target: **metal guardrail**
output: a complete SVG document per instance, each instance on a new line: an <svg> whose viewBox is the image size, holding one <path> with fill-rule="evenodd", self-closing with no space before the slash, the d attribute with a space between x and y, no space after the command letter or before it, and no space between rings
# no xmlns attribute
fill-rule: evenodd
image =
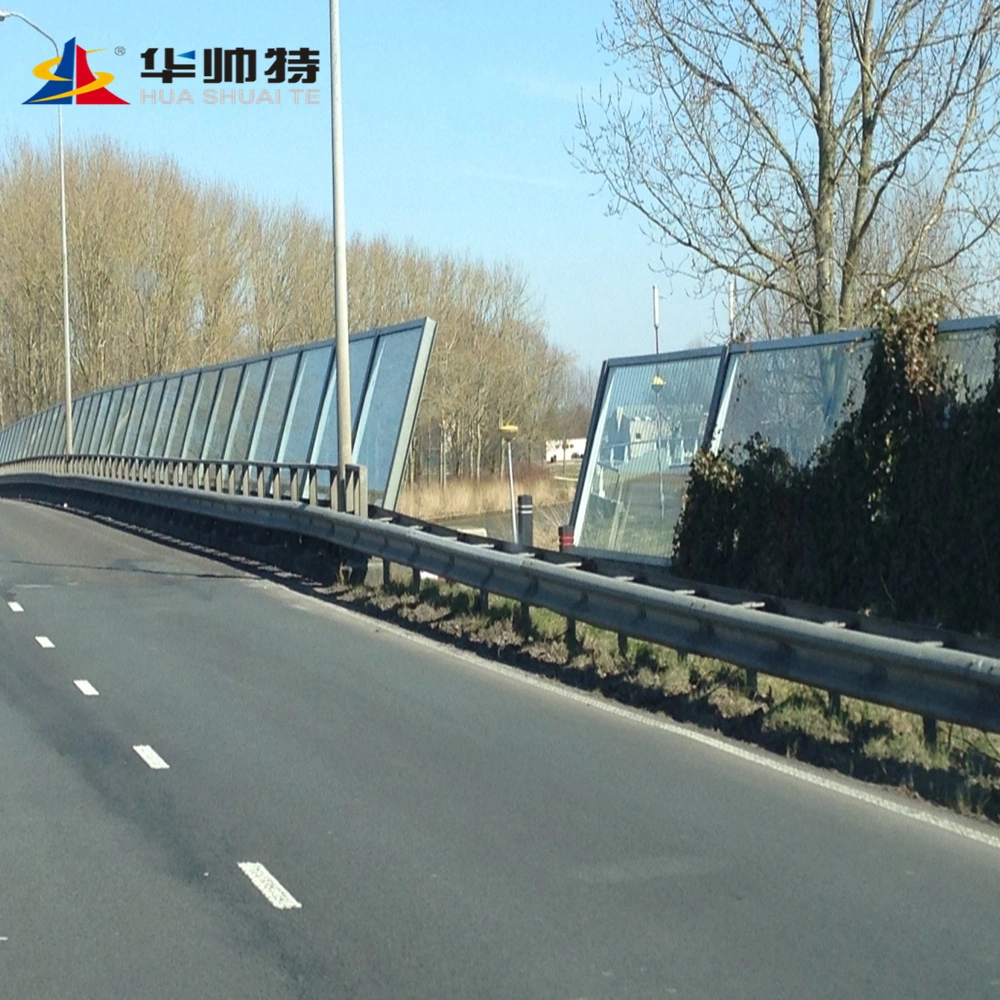
<svg viewBox="0 0 1000 1000"><path fill-rule="evenodd" d="M329 467L148 459L111 459L99 456L57 457L0 466L0 482L67 489L308 536L513 599L628 636L727 661L746 668L945 721L1000 732L1000 657L972 649L946 648L944 633L899 625L908 637L859 632L835 612L812 608L825 622L769 611L766 599L721 600L745 595L716 588L712 598L686 588L666 589L637 581L630 571L624 580L601 574L591 561L566 554L530 550L421 523L394 523L408 520L371 507L370 517L338 512L321 504L304 483L315 482L320 471L337 474ZM355 491L364 474L354 469ZM967 636L968 643L985 648L985 643Z"/></svg>

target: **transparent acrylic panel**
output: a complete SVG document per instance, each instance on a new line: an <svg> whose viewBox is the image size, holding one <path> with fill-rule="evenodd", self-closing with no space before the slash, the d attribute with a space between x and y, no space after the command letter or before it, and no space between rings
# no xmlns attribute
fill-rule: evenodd
<svg viewBox="0 0 1000 1000"><path fill-rule="evenodd" d="M108 418L108 413L113 395L111 390L101 393L97 416L91 432L85 444L88 453L97 453L103 433L103 429Z"/></svg>
<svg viewBox="0 0 1000 1000"><path fill-rule="evenodd" d="M273 359L260 408L260 412L247 458L267 463L275 461L298 362L300 355L296 353L282 354Z"/></svg>
<svg viewBox="0 0 1000 1000"><path fill-rule="evenodd" d="M175 458L182 457L183 447L185 441L191 415L200 372L193 372L185 375L182 379L170 426L164 451L165 457Z"/></svg>
<svg viewBox="0 0 1000 1000"><path fill-rule="evenodd" d="M126 433L122 447L122 453L128 456L136 455L136 443L149 394L149 383L142 383L137 386Z"/></svg>
<svg viewBox="0 0 1000 1000"><path fill-rule="evenodd" d="M43 452L46 454L54 454L53 444L58 435L57 416L56 408L53 406L48 409L49 418L45 433L45 438L43 442Z"/></svg>
<svg viewBox="0 0 1000 1000"><path fill-rule="evenodd" d="M29 441L29 449L28 453L29 457L35 457L39 454L38 449L38 442L41 434L42 424L42 415L36 413L32 419L31 435Z"/></svg>
<svg viewBox="0 0 1000 1000"><path fill-rule="evenodd" d="M110 454L119 455L124 454L123 447L136 393L136 385L130 385L125 387L117 417L110 447Z"/></svg>
<svg viewBox="0 0 1000 1000"><path fill-rule="evenodd" d="M58 423L58 428L53 449L53 454L64 454L66 439L65 412L65 404L60 404L56 407L58 415L57 419Z"/></svg>
<svg viewBox="0 0 1000 1000"><path fill-rule="evenodd" d="M24 442L27 430L28 422L27 418L23 418L16 426L15 436L13 448L13 459L18 460L24 458Z"/></svg>
<svg viewBox="0 0 1000 1000"><path fill-rule="evenodd" d="M247 458L251 439L259 410L264 383L269 363L268 358L247 364L234 411L228 437L222 454L224 458L243 461Z"/></svg>
<svg viewBox="0 0 1000 1000"><path fill-rule="evenodd" d="M100 394L95 394L90 397L88 406L83 423L75 434L75 441L77 454L87 454L87 443L92 435L100 407Z"/></svg>
<svg viewBox="0 0 1000 1000"><path fill-rule="evenodd" d="M371 396L364 393L374 383L372 356L378 356L382 339L370 337L351 341L349 359L351 371L351 428L358 428L363 405L369 405ZM338 385L336 363L334 358L333 370L323 400L313 452L312 463L334 465L338 462L339 436L336 410ZM329 471L319 471L317 475L318 492L321 499L328 499L332 477ZM369 493L373 498L384 495L385 485L372 480L369 474ZM355 430L355 444L354 463L361 463L357 450L360 444L360 432ZM385 401L379 399L375 405L380 409ZM401 335L395 334L392 339Z"/></svg>
<svg viewBox="0 0 1000 1000"><path fill-rule="evenodd" d="M978 330L943 333L938 336L938 343L944 356L964 374L968 389L968 398L975 398L981 395L987 388L993 376L997 334L996 327L991 326Z"/></svg>
<svg viewBox="0 0 1000 1000"><path fill-rule="evenodd" d="M29 416L22 419L22 425L17 447L18 449L17 457L22 459L29 457L29 451L30 433L33 419Z"/></svg>
<svg viewBox="0 0 1000 1000"><path fill-rule="evenodd" d="M168 433L176 402L181 381L179 375L165 380L161 402L149 447L148 455L155 457L163 457L167 454L164 449L167 441Z"/></svg>
<svg viewBox="0 0 1000 1000"><path fill-rule="evenodd" d="M80 417L84 400L81 396L72 400L71 413L74 442L74 446L79 436L79 429L81 424Z"/></svg>
<svg viewBox="0 0 1000 1000"><path fill-rule="evenodd" d="M86 430L94 396L88 396L82 398L79 410L79 420L75 417L73 426L75 451L80 454L81 448L81 442Z"/></svg>
<svg viewBox="0 0 1000 1000"><path fill-rule="evenodd" d="M795 462L804 463L861 401L864 372L871 354L871 344L867 339L828 344L808 344L808 338L800 338L802 342L782 348L753 350L730 355L712 447L725 447L746 442L757 432L772 445L786 451Z"/></svg>
<svg viewBox="0 0 1000 1000"><path fill-rule="evenodd" d="M37 454L42 455L46 454L45 446L50 427L51 415L50 410L41 411L36 448Z"/></svg>
<svg viewBox="0 0 1000 1000"><path fill-rule="evenodd" d="M356 464L367 465L370 502L381 503L384 499L393 458L400 436L402 421L423 329L419 327L378 338L364 401L360 414L355 416L357 406L352 377L352 417L356 426L354 455ZM372 341L359 341L359 347ZM354 359L352 355L352 376L354 369Z"/></svg>
<svg viewBox="0 0 1000 1000"><path fill-rule="evenodd" d="M333 349L331 344L321 347L304 350L279 450L278 462L308 462L319 410L326 381L329 372Z"/></svg>
<svg viewBox="0 0 1000 1000"><path fill-rule="evenodd" d="M98 454L110 454L110 450L124 393L124 388L117 388L112 391L112 397L100 442L97 449Z"/></svg>
<svg viewBox="0 0 1000 1000"><path fill-rule="evenodd" d="M673 529L679 516L691 459L705 439L721 357L717 354L614 367L609 372L592 450L576 532L579 547L667 556L672 552Z"/></svg>
<svg viewBox="0 0 1000 1000"><path fill-rule="evenodd" d="M201 458L224 458L225 445L244 366L234 365L223 369L221 378Z"/></svg>
<svg viewBox="0 0 1000 1000"><path fill-rule="evenodd" d="M209 419L220 374L219 368L202 373L198 383L190 418L187 428L180 457L187 459L201 457Z"/></svg>
<svg viewBox="0 0 1000 1000"><path fill-rule="evenodd" d="M64 405L56 405L52 407L53 417L53 421L47 445L47 450L49 454L58 454L61 450L61 435L65 434L64 417Z"/></svg>
<svg viewBox="0 0 1000 1000"><path fill-rule="evenodd" d="M141 457L149 456L153 432L159 413L165 383L162 379L150 383L146 405L135 446L135 454Z"/></svg>

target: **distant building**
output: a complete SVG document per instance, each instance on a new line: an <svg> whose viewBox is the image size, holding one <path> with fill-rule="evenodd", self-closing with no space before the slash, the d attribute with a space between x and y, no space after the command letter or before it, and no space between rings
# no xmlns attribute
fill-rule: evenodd
<svg viewBox="0 0 1000 1000"><path fill-rule="evenodd" d="M568 438L560 440L547 440L545 444L547 462L552 463L582 459L586 450L587 438Z"/></svg>

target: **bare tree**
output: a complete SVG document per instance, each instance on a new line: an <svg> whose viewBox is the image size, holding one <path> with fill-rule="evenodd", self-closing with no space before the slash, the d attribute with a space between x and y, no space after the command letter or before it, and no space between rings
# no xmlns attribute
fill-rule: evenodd
<svg viewBox="0 0 1000 1000"><path fill-rule="evenodd" d="M593 118L584 102L579 106L580 147L574 154L581 168L603 179L613 211L635 208L655 241L689 251L682 269L663 263L668 272L690 271L710 285L737 278L748 306L763 295L771 312L800 319L815 333L868 322L874 302L920 284L936 286L962 262L994 251L1000 210L1000 97L995 50L1000 39L1000 6L992 0L647 0L615 0L613 22L599 33L599 44L622 67L613 92L599 96ZM967 266L963 273L973 288L995 279L997 270ZM904 227L889 224L903 213Z"/></svg>

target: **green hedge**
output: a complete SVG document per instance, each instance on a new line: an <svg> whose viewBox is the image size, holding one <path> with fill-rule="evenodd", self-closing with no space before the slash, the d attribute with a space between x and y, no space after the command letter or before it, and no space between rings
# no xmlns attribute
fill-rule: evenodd
<svg viewBox="0 0 1000 1000"><path fill-rule="evenodd" d="M860 404L804 466L759 437L714 456L703 451L694 460L683 511L674 533L673 564L679 575L822 604L962 630L1000 635L1000 355L995 352L993 377L985 391L972 396L962 375L943 359L936 344L937 309L926 304L897 312L886 309L879 320Z"/></svg>

